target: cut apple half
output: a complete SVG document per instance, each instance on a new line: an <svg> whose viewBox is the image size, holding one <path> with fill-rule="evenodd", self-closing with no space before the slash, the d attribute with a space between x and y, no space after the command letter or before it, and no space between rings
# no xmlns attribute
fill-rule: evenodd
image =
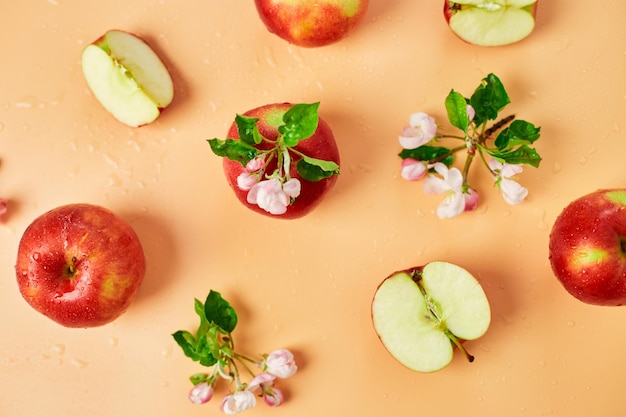
<svg viewBox="0 0 626 417"><path fill-rule="evenodd" d="M151 123L158 118L162 109L166 108L173 99L174 90L172 80L164 63L147 43L133 34L118 30L111 30L93 43L84 48L81 59L83 74L92 93L105 109L121 122L132 127L136 127Z"/></svg>
<svg viewBox="0 0 626 417"><path fill-rule="evenodd" d="M482 46L499 46L517 42L527 37L534 30L537 4L537 0L444 0L444 14L450 28L460 39L472 44Z"/></svg>
<svg viewBox="0 0 626 417"><path fill-rule="evenodd" d="M463 341L477 339L487 331L491 320L491 313L488 300L479 282L466 270L456 265L441 261L434 261L424 266L397 272L385 279L377 289L372 304L372 319L375 330L384 346L395 359L408 368L420 372L435 372L445 367L452 361L454 346L462 351L468 360L473 361L472 357L463 346Z"/></svg>

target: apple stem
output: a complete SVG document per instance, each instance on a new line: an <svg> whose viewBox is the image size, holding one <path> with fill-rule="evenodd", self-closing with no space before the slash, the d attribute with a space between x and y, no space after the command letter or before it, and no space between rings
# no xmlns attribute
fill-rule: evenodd
<svg viewBox="0 0 626 417"><path fill-rule="evenodd" d="M67 271L69 276L72 277L76 272L76 265L77 259L74 255L71 260L71 261L67 267Z"/></svg>
<svg viewBox="0 0 626 417"><path fill-rule="evenodd" d="M461 352L470 363L474 361L474 356L469 353L465 348L460 340L452 333L451 333L449 329L446 329L445 332L448 337Z"/></svg>

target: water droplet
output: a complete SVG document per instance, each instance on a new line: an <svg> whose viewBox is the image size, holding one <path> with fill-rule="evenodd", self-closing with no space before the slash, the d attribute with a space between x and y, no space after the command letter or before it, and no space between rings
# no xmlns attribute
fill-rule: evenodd
<svg viewBox="0 0 626 417"><path fill-rule="evenodd" d="M54 344L53 346L52 344L51 350L57 354L60 355L64 354L66 350L66 348L64 344Z"/></svg>
<svg viewBox="0 0 626 417"><path fill-rule="evenodd" d="M36 252L35 251L32 255L32 259L35 261L38 261L40 258L40 253Z"/></svg>
<svg viewBox="0 0 626 417"><path fill-rule="evenodd" d="M112 347L117 347L119 344L119 339L116 337L110 337L108 341L108 345Z"/></svg>
<svg viewBox="0 0 626 417"><path fill-rule="evenodd" d="M72 365L78 368L86 368L89 364L89 362L85 360L81 359L73 358L70 362Z"/></svg>
<svg viewBox="0 0 626 417"><path fill-rule="evenodd" d="M579 158L578 162L583 165L587 163L587 158L584 156Z"/></svg>
<svg viewBox="0 0 626 417"><path fill-rule="evenodd" d="M576 324L575 323L573 320L570 320L566 323L568 327L575 327Z"/></svg>
<svg viewBox="0 0 626 417"><path fill-rule="evenodd" d="M161 354L164 358L169 358L172 354L172 348L173 347L169 346L162 349Z"/></svg>
<svg viewBox="0 0 626 417"><path fill-rule="evenodd" d="M2 132L2 129L3 131L5 126L4 123L0 122L0 132Z"/></svg>
<svg viewBox="0 0 626 417"><path fill-rule="evenodd" d="M560 163L556 162L553 165L552 169L552 173L556 173L560 172L562 168Z"/></svg>

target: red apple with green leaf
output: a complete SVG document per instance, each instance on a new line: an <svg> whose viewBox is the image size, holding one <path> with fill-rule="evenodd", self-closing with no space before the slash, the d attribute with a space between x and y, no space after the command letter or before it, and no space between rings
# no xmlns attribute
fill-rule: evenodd
<svg viewBox="0 0 626 417"><path fill-rule="evenodd" d="M477 339L487 331L491 320L491 312L488 300L479 282L466 270L452 263L441 261L434 261L421 266L395 272L385 279L376 290L371 309L374 328L384 346L393 357L409 369L420 372L433 372L443 369L452 361L454 348L458 348L471 363L474 359L463 346L464 341Z"/></svg>
<svg viewBox="0 0 626 417"><path fill-rule="evenodd" d="M565 207L555 220L549 239L549 258L553 272L567 291L576 298L588 304L608 306L619 306L626 305L626 189L601 189L583 196L575 200Z"/></svg>
<svg viewBox="0 0 626 417"><path fill-rule="evenodd" d="M286 219L300 218L312 211L336 183L340 160L339 151L331 128L318 114L319 103L305 104L276 103L258 107L236 116L224 140L215 138L208 141L214 154L224 157L223 167L226 178L238 199L249 209L271 217Z"/></svg>
<svg viewBox="0 0 626 417"><path fill-rule="evenodd" d="M169 106L173 99L174 92L173 83L167 68L160 58L144 40L133 34L119 30L111 30L83 49L81 60L83 73L90 90L103 107L119 121L131 127L137 127L151 123L159 117L161 110Z"/></svg>
<svg viewBox="0 0 626 417"><path fill-rule="evenodd" d="M36 218L26 229L19 243L15 269L19 289L23 297L34 309L65 327L82 328L100 326L111 322L128 309L137 294L145 274L146 264L144 253L138 237L129 224L105 207L88 204L69 204L51 210Z"/></svg>
<svg viewBox="0 0 626 417"><path fill-rule="evenodd" d="M481 46L501 46L517 42L527 37L534 30L538 0L444 0L444 16L452 32L460 38L468 43Z"/></svg>
<svg viewBox="0 0 626 417"><path fill-rule="evenodd" d="M319 47L334 43L344 38L354 31L364 19L368 5L368 0L254 0L261 19L269 31L293 44L304 47Z"/></svg>

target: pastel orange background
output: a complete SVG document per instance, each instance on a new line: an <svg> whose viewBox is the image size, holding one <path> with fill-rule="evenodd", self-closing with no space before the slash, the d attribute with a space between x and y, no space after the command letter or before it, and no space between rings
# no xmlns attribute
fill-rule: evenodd
<svg viewBox="0 0 626 417"><path fill-rule="evenodd" d="M183 356L170 334L179 329L195 330L194 298L203 299L211 288L221 292L236 307L241 321L235 333L238 348L250 355L284 347L295 351L300 372L280 384L289 397L278 410L259 405L245 415L290 416L417 415L610 417L624 415L626 309L587 306L569 296L551 273L546 245L553 220L569 201L599 188L626 186L623 157L626 122L626 16L623 1L540 0L535 33L518 44L493 49L469 45L456 38L445 25L442 0L372 1L363 26L342 42L318 49L300 49L265 31L251 0L153 1L23 0L3 3L0 13L0 196L9 199L9 212L0 225L0 415L4 417L119 416L219 416L218 399L199 407L188 402L189 376L203 369ZM107 326L87 330L65 329L32 310L19 295L13 270L18 242L26 226L42 212L73 201L105 205L129 221L141 237L149 264L146 278L137 300L123 316ZM468 95L490 71L500 76L513 100L507 110L543 128L537 148L544 159L539 169L526 168L519 181L531 191L528 200L516 207L507 206L484 172L474 171L471 178L481 195L481 207L452 220L439 220L434 213L440 199L399 178L398 133L412 112L427 111L447 129L443 100L451 88ZM221 160L212 154L205 139L224 136L235 114L269 102L321 102L320 114L332 126L342 154L342 177L322 205L304 219L287 221L265 218L240 206L222 176ZM481 282L492 305L493 323L484 338L466 344L477 360L470 365L458 354L448 368L433 374L418 374L405 369L386 352L373 330L369 308L376 286L393 271L439 259L457 263L472 272ZM145 37L169 65L176 87L174 103L153 125L132 130L115 121L90 95L80 69L81 48L113 27L130 31Z"/></svg>

